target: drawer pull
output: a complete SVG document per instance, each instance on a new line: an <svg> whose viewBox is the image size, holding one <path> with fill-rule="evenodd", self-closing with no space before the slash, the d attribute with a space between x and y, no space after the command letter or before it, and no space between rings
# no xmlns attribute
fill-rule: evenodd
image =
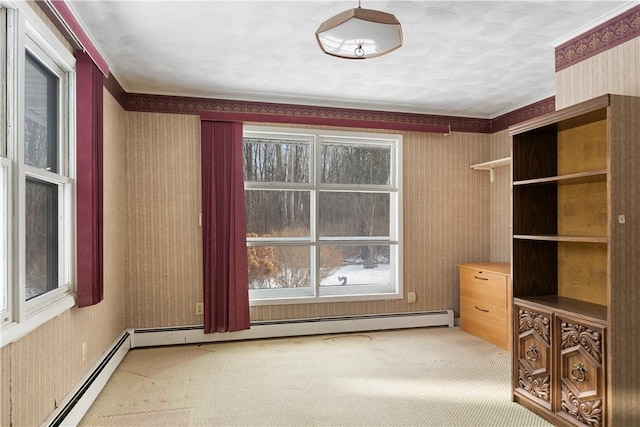
<svg viewBox="0 0 640 427"><path fill-rule="evenodd" d="M476 306L474 306L474 308L480 311L487 313L489 313L489 310L483 309Z"/></svg>
<svg viewBox="0 0 640 427"><path fill-rule="evenodd" d="M580 363L576 363L571 371L571 375L572 379L578 382L583 382L586 380L587 374L587 370L584 366L583 363L579 362Z"/></svg>
<svg viewBox="0 0 640 427"><path fill-rule="evenodd" d="M530 346L525 354L526 358L530 361L538 361L539 351L536 345L535 344Z"/></svg>
<svg viewBox="0 0 640 427"><path fill-rule="evenodd" d="M486 281L489 280L488 278L480 277L474 275L474 278L480 280Z"/></svg>

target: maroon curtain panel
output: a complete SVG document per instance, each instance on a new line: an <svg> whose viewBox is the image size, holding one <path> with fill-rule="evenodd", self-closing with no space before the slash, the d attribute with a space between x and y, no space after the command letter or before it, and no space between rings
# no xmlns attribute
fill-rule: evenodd
<svg viewBox="0 0 640 427"><path fill-rule="evenodd" d="M242 122L225 122L201 120L202 204L204 315L204 333L237 331L250 328L247 260L243 165Z"/></svg>
<svg viewBox="0 0 640 427"><path fill-rule="evenodd" d="M76 51L76 94L77 114L76 137L76 158L77 248L77 307L95 305L103 299L103 75L88 55L81 51Z"/></svg>

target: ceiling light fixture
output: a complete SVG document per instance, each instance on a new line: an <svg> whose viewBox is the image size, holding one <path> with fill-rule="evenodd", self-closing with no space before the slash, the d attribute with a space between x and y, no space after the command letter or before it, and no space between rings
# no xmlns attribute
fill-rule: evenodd
<svg viewBox="0 0 640 427"><path fill-rule="evenodd" d="M362 59L378 57L393 51L402 46L402 32L401 25L394 15L379 11L361 8L359 0L358 7L338 14L322 23L316 32L316 38L321 49L326 53L333 56L350 59Z"/></svg>

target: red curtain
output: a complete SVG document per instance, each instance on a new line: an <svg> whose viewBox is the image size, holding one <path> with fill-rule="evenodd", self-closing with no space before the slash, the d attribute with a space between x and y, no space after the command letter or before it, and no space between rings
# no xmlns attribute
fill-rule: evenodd
<svg viewBox="0 0 640 427"><path fill-rule="evenodd" d="M77 307L89 306L99 303L103 298L103 75L88 55L81 51L76 51L76 100L77 104L76 147L77 235Z"/></svg>
<svg viewBox="0 0 640 427"><path fill-rule="evenodd" d="M201 125L203 243L204 333L237 331L250 328L244 193L242 132L243 127L241 122L222 122L202 120Z"/></svg>

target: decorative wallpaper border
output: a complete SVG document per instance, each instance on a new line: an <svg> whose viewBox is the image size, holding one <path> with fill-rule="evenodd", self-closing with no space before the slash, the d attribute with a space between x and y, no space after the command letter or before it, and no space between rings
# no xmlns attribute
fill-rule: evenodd
<svg viewBox="0 0 640 427"><path fill-rule="evenodd" d="M499 132L508 128L509 126L555 111L555 96L550 97L529 105L494 118L491 122L491 133Z"/></svg>
<svg viewBox="0 0 640 427"><path fill-rule="evenodd" d="M447 133L451 131L479 133L491 133L491 120L487 119L377 111L269 103L197 98L136 94L127 93L125 97L124 108L128 111L152 112L200 115L203 111L220 119L280 123L291 123L332 126L357 127L377 129Z"/></svg>
<svg viewBox="0 0 640 427"><path fill-rule="evenodd" d="M285 123L366 128L407 131L447 133L451 131L478 133L493 133L506 129L511 125L555 111L555 97L550 97L492 119L469 118L461 117L375 111L265 103L154 95L132 94L125 93L123 107L128 111L151 112L200 115L208 119L256 122Z"/></svg>
<svg viewBox="0 0 640 427"><path fill-rule="evenodd" d="M212 99L126 93L113 75L107 72L104 81L104 86L127 111L136 111L199 115L203 110L216 116L237 120L282 123L299 123L317 125L357 127L380 129L447 133L451 131L479 133L494 133L505 129L511 125L555 110L555 98L551 97L493 119L468 118L462 117L321 107ZM603 52L640 35L640 4L591 30L555 48L556 72ZM77 47L77 43L61 22L66 16L57 16L47 2L42 0L35 0L38 5L58 28L69 42ZM61 8L56 8L59 14Z"/></svg>
<svg viewBox="0 0 640 427"><path fill-rule="evenodd" d="M103 77L103 85L122 107L124 108L125 102L126 93L120 84L117 80L112 73L107 77Z"/></svg>
<svg viewBox="0 0 640 427"><path fill-rule="evenodd" d="M640 4L583 34L555 48L555 54L556 72L560 71L577 63L603 52L632 39L640 36Z"/></svg>

